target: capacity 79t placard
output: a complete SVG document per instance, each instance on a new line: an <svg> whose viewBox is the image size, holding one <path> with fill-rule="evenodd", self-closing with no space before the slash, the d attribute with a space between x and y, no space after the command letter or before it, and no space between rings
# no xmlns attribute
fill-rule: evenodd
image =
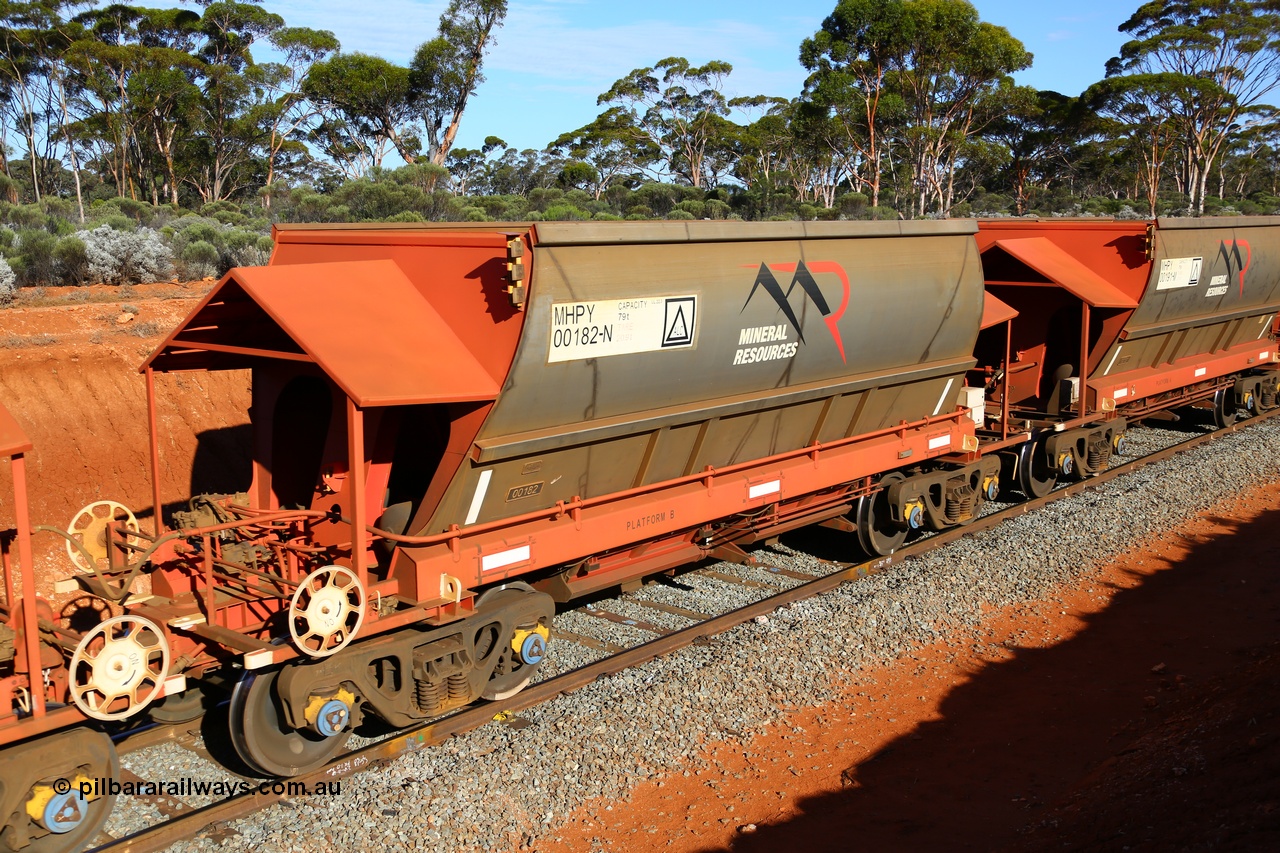
<svg viewBox="0 0 1280 853"><path fill-rule="evenodd" d="M548 363L672 349L688 348L694 346L697 314L697 295L676 296L563 303L553 303L549 339Z"/></svg>

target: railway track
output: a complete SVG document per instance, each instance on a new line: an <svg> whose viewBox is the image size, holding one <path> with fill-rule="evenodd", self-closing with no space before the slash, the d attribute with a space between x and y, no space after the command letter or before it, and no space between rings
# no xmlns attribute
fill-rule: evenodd
<svg viewBox="0 0 1280 853"><path fill-rule="evenodd" d="M615 601L588 604L572 612L578 618L612 624L631 634L657 635L653 638L630 646L556 626L555 638L587 651L590 662L535 683L508 700L465 709L432 722L353 749L320 770L282 782L269 782L259 790L257 779L236 776L251 790L206 804L170 797L146 797L148 807L163 820L118 838L97 837L94 851L155 851L214 827L211 835L235 832L216 828L290 798L290 785L316 786L342 780L411 752L433 746L498 719L520 726L519 712L595 681L694 644L787 605L833 589L1040 508L1260 422L1280 416L1279 410L1226 429L1198 435L1114 466L1091 479L1061 486L1045 497L996 509L965 527L923 537L888 557L857 563L823 562L827 573L816 575L762 559L748 572L722 570L722 563L681 576L681 582L695 575L715 583L737 587L754 600L717 615L653 600L621 606ZM193 722L184 725L162 726L133 735L120 745L126 755L151 747L174 748L195 754L205 761L213 761ZM646 607L653 616L648 620L639 615ZM121 781L137 780L126 770ZM686 627L672 627L678 621L690 621Z"/></svg>

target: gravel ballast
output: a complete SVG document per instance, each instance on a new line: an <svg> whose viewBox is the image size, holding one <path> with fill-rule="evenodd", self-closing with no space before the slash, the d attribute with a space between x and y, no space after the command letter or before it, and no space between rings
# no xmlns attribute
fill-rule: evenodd
<svg viewBox="0 0 1280 853"><path fill-rule="evenodd" d="M175 850L213 850L368 849L387 846L431 850L535 849L540 836L555 837L558 821L591 798L621 799L637 781L690 771L690 762L709 741L736 741L750 754L753 732L795 706L823 704L857 681L859 668L883 663L980 621L982 610L1041 598L1056 585L1073 581L1143 537L1160 533L1251 487L1280 479L1280 422L1272 421L1242 431L890 568L884 572L789 606L704 642L607 678L519 714L532 725L517 727L497 723L344 780L340 796L299 798L228 825L231 831L183 842ZM656 601L714 614L741 605L744 588L690 574L679 578L693 593L654 583L622 600ZM627 644L653 635L593 617L565 613L556 622L589 636ZM762 560L798 570L821 562L783 545L756 553ZM677 627L683 622L634 604L597 604L629 618ZM601 654L564 643L550 649L577 665ZM716 569L765 580L758 570Z"/></svg>

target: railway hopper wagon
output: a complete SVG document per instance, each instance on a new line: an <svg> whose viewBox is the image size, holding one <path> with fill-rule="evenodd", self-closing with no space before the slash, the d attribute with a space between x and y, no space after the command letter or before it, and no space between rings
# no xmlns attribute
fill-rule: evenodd
<svg viewBox="0 0 1280 853"><path fill-rule="evenodd" d="M163 462L155 405L156 373L241 369L252 372L253 465L242 494L197 496L165 513L156 485L156 531L144 531L127 508L107 500L86 506L63 534L77 573L59 583L118 615L76 629L35 596L22 460L31 444L0 410L0 454L12 459L15 531L2 538L6 598L0 637L0 850L64 850L82 845L108 815L111 799L54 789L53 779L99 779L119 773L109 734L149 718L168 722L201 713L205 685L231 680L230 739L247 765L265 775L294 775L325 763L365 717L403 726L479 699L504 699L523 688L547 653L554 604L709 557L749 561L744 546L814 522L845 532L869 554L890 555L912 531L963 525L1004 488L1039 497L1060 478L1100 471L1122 442L1126 423L1186 405L1210 406L1219 425L1277 405L1274 324L1280 304L1276 219L1127 222L735 223L586 223L278 227L271 265L231 271L146 361L153 481Z"/></svg>
<svg viewBox="0 0 1280 853"><path fill-rule="evenodd" d="M1002 321L981 332L975 352L978 364L968 380L984 407L983 452L995 450L1004 457L1003 482L1035 498L1048 493L1060 478L1087 476L1105 468L1113 454L1122 448L1127 422L1149 417L1177 417L1171 410L1192 405L1210 407L1218 427L1276 407L1279 376L1273 326L1280 308L1280 217L1237 217L1212 219L1162 219L1151 222L1111 220L994 220L981 222L978 236L989 302L1002 306ZM1030 431L1032 438L1008 449L1007 435Z"/></svg>
<svg viewBox="0 0 1280 853"><path fill-rule="evenodd" d="M873 551L889 551L902 523L946 527L972 518L1000 463L978 452L977 423L957 403L986 307L973 223L695 223L280 227L270 266L229 272L146 362L153 475L164 462L155 405L156 373L245 369L252 375L252 471L239 495L200 495L166 511L155 488L157 530L146 531L126 508L108 501L88 506L64 534L77 573L60 581L122 614L81 633L41 622L42 631L21 633L3 673L0 846L15 850L72 848L93 832L110 803L54 795L52 776L111 777L117 762L106 735L147 718L174 720L201 712L199 688L218 674L232 679L230 738L247 765L265 775L295 775L328 761L365 717L404 726L481 698L503 699L525 686L546 654L555 603L708 557L749 560L742 546L812 522L834 526ZM898 519L884 494L907 479L928 493ZM48 757L70 748L86 759L69 770ZM26 596L7 621L20 625L35 599ZM43 680L25 664L39 652Z"/></svg>

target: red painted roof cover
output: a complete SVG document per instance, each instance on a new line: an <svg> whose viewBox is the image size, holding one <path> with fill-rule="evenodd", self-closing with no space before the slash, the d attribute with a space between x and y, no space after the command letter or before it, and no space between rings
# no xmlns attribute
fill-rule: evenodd
<svg viewBox="0 0 1280 853"><path fill-rule="evenodd" d="M1112 308L1136 308L1138 303L1095 272L1081 263L1049 239L1042 237L996 240L992 247L1001 249L1042 275L1056 283L1093 307Z"/></svg>
<svg viewBox="0 0 1280 853"><path fill-rule="evenodd" d="M980 329L985 329L1011 320L1018 315L1018 311L989 292L984 292L984 306Z"/></svg>
<svg viewBox="0 0 1280 853"><path fill-rule="evenodd" d="M33 449L33 445L12 415L0 404L0 457L10 457L17 454L27 452Z"/></svg>
<svg viewBox="0 0 1280 853"><path fill-rule="evenodd" d="M281 357L313 361L361 407L496 399L500 387L393 260L370 260L239 268L232 270L142 366L158 370L209 369L247 367L267 349ZM246 316L247 296L266 316ZM201 343L240 351L201 350ZM245 328L256 332L247 338Z"/></svg>

